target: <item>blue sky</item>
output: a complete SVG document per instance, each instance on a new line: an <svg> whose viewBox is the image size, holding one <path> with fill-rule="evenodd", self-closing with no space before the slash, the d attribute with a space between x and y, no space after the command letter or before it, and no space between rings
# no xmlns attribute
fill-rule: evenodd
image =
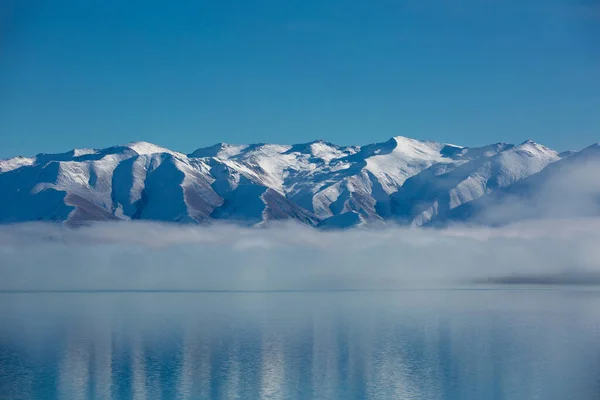
<svg viewBox="0 0 600 400"><path fill-rule="evenodd" d="M0 2L0 157L62 151L76 147L103 147L142 139L185 152L222 141L233 143L262 142L297 143L320 138L342 144L367 144L399 135L473 146L499 141L520 142L530 138L560 150L577 149L600 140L600 4L595 0L218 0L204 1L114 0L4 0Z"/></svg>

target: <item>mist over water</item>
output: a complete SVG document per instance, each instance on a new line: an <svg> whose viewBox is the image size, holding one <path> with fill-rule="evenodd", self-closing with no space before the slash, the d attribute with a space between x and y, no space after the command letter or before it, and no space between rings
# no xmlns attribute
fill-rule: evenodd
<svg viewBox="0 0 600 400"><path fill-rule="evenodd" d="M454 227L442 230L394 228L324 232L293 224L284 224L261 229L220 226L201 227L150 223L101 223L75 229L45 224L24 224L0 227L0 291L55 290L325 290L396 289L442 287L462 287L476 283L521 283L534 283L538 276L541 283L596 284L600 270L600 219L582 219L545 220L517 224L499 228Z"/></svg>

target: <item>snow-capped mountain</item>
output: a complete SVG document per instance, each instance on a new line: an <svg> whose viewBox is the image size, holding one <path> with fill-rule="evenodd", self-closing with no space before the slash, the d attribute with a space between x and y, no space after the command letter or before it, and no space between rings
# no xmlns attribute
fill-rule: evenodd
<svg viewBox="0 0 600 400"><path fill-rule="evenodd" d="M432 223L445 225L451 222L462 221L476 221L482 224L491 225L501 225L526 219L542 218L587 217L600 215L600 144L596 144L586 148L579 152L566 154L563 158L549 165L538 173L529 176L517 181L513 184L491 192L475 200L464 204L454 209L442 218L432 221Z"/></svg>
<svg viewBox="0 0 600 400"><path fill-rule="evenodd" d="M386 142L361 146L340 146L320 140L309 143L293 145L260 144L244 145L219 144L184 154L144 142L138 142L102 149L79 149L59 154L39 154L32 158L18 157L0 161L0 223L46 220L63 221L74 224L97 220L130 220L135 219L195 223L225 220L248 225L264 224L270 221L292 219L308 225L326 228L392 222L418 226L459 220L468 221L490 204L497 204L502 197L547 185L561 165L574 164L580 159L600 159L598 144L580 152L559 153L529 140L517 146L501 143L475 148L397 137Z"/></svg>

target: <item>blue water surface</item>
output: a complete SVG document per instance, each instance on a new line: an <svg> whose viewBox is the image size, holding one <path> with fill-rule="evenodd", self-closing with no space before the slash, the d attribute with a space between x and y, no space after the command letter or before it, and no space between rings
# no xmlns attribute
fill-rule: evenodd
<svg viewBox="0 0 600 400"><path fill-rule="evenodd" d="M470 399L558 399L600 399L600 293L593 290L423 290L419 291L373 292L170 293L166 292L0 293L0 399Z"/></svg>

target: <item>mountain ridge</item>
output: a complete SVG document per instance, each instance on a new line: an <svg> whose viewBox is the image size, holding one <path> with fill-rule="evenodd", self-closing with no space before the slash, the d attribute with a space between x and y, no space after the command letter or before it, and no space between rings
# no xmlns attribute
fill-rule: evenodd
<svg viewBox="0 0 600 400"><path fill-rule="evenodd" d="M417 227L456 222L473 222L474 212L459 212L474 207L485 207L486 199L494 193L504 193L522 181L539 174L555 163L580 159L587 151L592 159L600 158L600 152L593 151L599 144L594 144L581 151L559 153L529 139L517 145L501 142L479 147L466 147L453 144L419 140L396 135L385 142L358 146L341 146L319 139L311 142L289 145L263 143L239 145L220 143L185 154L147 142L134 142L102 149L76 149L56 154L40 153L32 157L16 157L0 160L0 198L5 207L0 207L0 223L35 221L62 221L72 225L99 220L148 220L203 224L223 220L246 225L263 225L273 221L291 219L314 227L339 228L386 223L404 224Z"/></svg>

